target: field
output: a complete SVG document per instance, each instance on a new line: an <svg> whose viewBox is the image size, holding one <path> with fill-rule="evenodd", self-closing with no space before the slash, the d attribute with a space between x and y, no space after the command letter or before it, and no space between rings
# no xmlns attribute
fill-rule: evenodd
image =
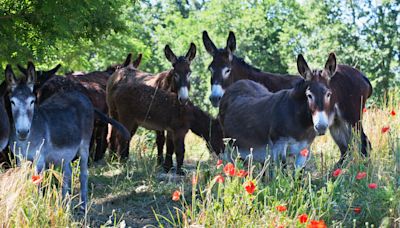
<svg viewBox="0 0 400 228"><path fill-rule="evenodd" d="M163 173L156 163L153 132L142 131L133 138L131 146L131 157L127 163L119 163L110 159L91 166L89 183L90 193L90 208L86 216L75 208L79 192L79 181L76 167L74 178L75 187L72 197L62 200L59 185L60 171L52 169L47 171L42 179L36 180L28 163L24 163L21 167L0 171L0 225L6 227L42 227L121 226L141 227L146 226L185 227L324 227L324 223L330 227L400 227L400 137L399 101L388 98L387 107L379 108L372 105L363 112L365 129L371 141L373 150L369 159L362 158L358 152L358 141L354 140L350 155L339 171L334 167L340 152L329 136L318 137L311 150L312 158L303 174L298 172L293 175L293 167L289 166L286 171L275 170L275 179L270 179L259 174L263 166L256 164L245 165L238 161L234 164L234 168L226 162L217 166L217 158L209 153L203 140L190 133L186 139L186 153L185 168L188 174L184 177Z"/></svg>

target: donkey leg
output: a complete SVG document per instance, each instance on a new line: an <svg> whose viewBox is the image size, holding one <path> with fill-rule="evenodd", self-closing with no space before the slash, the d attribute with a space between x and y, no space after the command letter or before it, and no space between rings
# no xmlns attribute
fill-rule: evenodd
<svg viewBox="0 0 400 228"><path fill-rule="evenodd" d="M338 146L340 150L341 154L340 159L337 164L337 165L341 166L347 154L348 146L350 142L352 133L351 128L348 123L342 120L336 119L335 120L334 124L329 127L330 131L330 133L335 142Z"/></svg>
<svg viewBox="0 0 400 228"><path fill-rule="evenodd" d="M366 157L370 156L369 155L369 153L368 153L371 149L371 144L363 129L362 125L360 126L361 142L361 153Z"/></svg>
<svg viewBox="0 0 400 228"><path fill-rule="evenodd" d="M120 158L126 160L124 159L128 159L129 155L129 151L130 139L126 141L120 133L117 133L117 151ZM121 120L121 123L131 132L131 136L134 135L138 127L139 126L135 123L130 123L133 121L128 119L129 120Z"/></svg>
<svg viewBox="0 0 400 228"><path fill-rule="evenodd" d="M98 161L102 159L104 157L107 146L107 129L108 125L106 124L100 123L99 122L95 128L96 130L96 148L94 156L94 161Z"/></svg>
<svg viewBox="0 0 400 228"><path fill-rule="evenodd" d="M174 151L174 144L173 137L171 132L167 132L167 142L166 144L167 150L164 164L164 168L165 172L169 172L171 168L173 163L172 158Z"/></svg>
<svg viewBox="0 0 400 228"><path fill-rule="evenodd" d="M80 178L81 192L80 190L82 206L81 207L82 210L86 211L87 200L88 188L88 165L89 149L87 144L83 143L82 144L84 145L81 145L79 150L80 160Z"/></svg>
<svg viewBox="0 0 400 228"><path fill-rule="evenodd" d="M157 162L158 165L162 165L164 159L163 158L163 150L165 142L165 138L164 131L156 131L156 141L158 153Z"/></svg>
<svg viewBox="0 0 400 228"><path fill-rule="evenodd" d="M71 184L72 170L70 162L68 162L64 161L63 168L63 177L62 190L62 194L64 198L66 195L71 193Z"/></svg>
<svg viewBox="0 0 400 228"><path fill-rule="evenodd" d="M176 157L177 166L176 173L179 175L183 175L185 174L182 169L182 167L184 159L185 147L184 142L185 136L187 131L182 131L178 132L174 132L173 139L174 137L174 146Z"/></svg>

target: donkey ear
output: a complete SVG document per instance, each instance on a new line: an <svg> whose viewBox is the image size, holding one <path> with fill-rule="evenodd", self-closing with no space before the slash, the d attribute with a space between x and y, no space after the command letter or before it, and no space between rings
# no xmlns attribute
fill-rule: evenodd
<svg viewBox="0 0 400 228"><path fill-rule="evenodd" d="M227 44L226 48L230 50L233 53L236 49L236 39L234 34L231 30L229 33L229 35L227 40Z"/></svg>
<svg viewBox="0 0 400 228"><path fill-rule="evenodd" d="M203 31L202 39L203 37L203 43L205 47L207 52L212 56L216 53L217 49L215 45L211 39L210 38L207 32L208 31Z"/></svg>
<svg viewBox="0 0 400 228"><path fill-rule="evenodd" d="M16 78L14 73L10 64L9 63L6 67L5 72L5 76L7 83L8 87L11 91L17 86L18 82Z"/></svg>
<svg viewBox="0 0 400 228"><path fill-rule="evenodd" d="M142 53L139 53L139 54L136 60L132 61L134 62L132 63L134 68L138 68L141 62L142 58Z"/></svg>
<svg viewBox="0 0 400 228"><path fill-rule="evenodd" d="M166 45L164 51L166 57L173 65L177 62L177 58L176 56L171 49L169 45Z"/></svg>
<svg viewBox="0 0 400 228"><path fill-rule="evenodd" d="M190 62L195 58L196 54L196 47L194 43L191 43L190 46L190 48L185 57L188 62Z"/></svg>
<svg viewBox="0 0 400 228"><path fill-rule="evenodd" d="M306 80L311 80L312 76L312 73L307 63L302 54L299 54L297 60L297 65L298 71L302 77Z"/></svg>
<svg viewBox="0 0 400 228"><path fill-rule="evenodd" d="M26 81L27 84L30 88L32 92L34 87L34 86L36 82L36 72L35 67L33 63L34 62L29 61L28 64L27 70Z"/></svg>
<svg viewBox="0 0 400 228"><path fill-rule="evenodd" d="M337 64L336 59L336 55L334 53L330 53L327 61L325 65L324 71L328 73L329 78L333 76L336 72Z"/></svg>
<svg viewBox="0 0 400 228"><path fill-rule="evenodd" d="M126 58L123 64L122 63L122 67L124 67L128 66L131 62L132 57L132 53L129 53Z"/></svg>
<svg viewBox="0 0 400 228"><path fill-rule="evenodd" d="M54 68L47 71L44 71L42 72L43 76L47 77L51 77L51 76L55 75L62 65L61 64L57 64Z"/></svg>

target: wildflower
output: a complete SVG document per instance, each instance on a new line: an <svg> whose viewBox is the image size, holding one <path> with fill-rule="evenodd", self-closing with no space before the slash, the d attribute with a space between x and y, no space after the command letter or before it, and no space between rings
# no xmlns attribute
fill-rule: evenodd
<svg viewBox="0 0 400 228"><path fill-rule="evenodd" d="M284 228L284 226L282 225L280 225L276 228Z"/></svg>
<svg viewBox="0 0 400 228"><path fill-rule="evenodd" d="M283 212L287 210L287 207L283 205L280 205L276 206L276 208L279 212Z"/></svg>
<svg viewBox="0 0 400 228"><path fill-rule="evenodd" d="M334 177L338 177L342 172L343 171L339 168L337 169L334 171L333 170L332 176Z"/></svg>
<svg viewBox="0 0 400 228"><path fill-rule="evenodd" d="M356 179L359 180L360 180L366 177L367 175L367 173L365 172L358 172L356 176Z"/></svg>
<svg viewBox="0 0 400 228"><path fill-rule="evenodd" d="M243 178L247 176L248 174L249 173L245 170L239 170L236 174L237 176Z"/></svg>
<svg viewBox="0 0 400 228"><path fill-rule="evenodd" d="M376 189L377 188L377 184L375 183L370 183L369 185L368 183L368 188L372 189Z"/></svg>
<svg viewBox="0 0 400 228"><path fill-rule="evenodd" d="M386 126L381 129L381 133L385 133L389 131L390 129L390 127L388 126Z"/></svg>
<svg viewBox="0 0 400 228"><path fill-rule="evenodd" d="M253 181L248 181L244 186L246 191L248 192L246 193L253 194L256 188L256 186Z"/></svg>
<svg viewBox="0 0 400 228"><path fill-rule="evenodd" d="M42 181L42 176L38 175L33 175L32 178L32 183L36 185L39 185Z"/></svg>
<svg viewBox="0 0 400 228"><path fill-rule="evenodd" d="M307 214L302 214L298 216L299 222L302 223L306 223L308 221L308 217Z"/></svg>
<svg viewBox="0 0 400 228"><path fill-rule="evenodd" d="M307 148L306 148L302 150L301 149L300 154L301 156L306 157L308 156L309 152Z"/></svg>
<svg viewBox="0 0 400 228"><path fill-rule="evenodd" d="M218 167L216 168L220 168L222 166L223 162L220 158L217 162L216 166Z"/></svg>
<svg viewBox="0 0 400 228"><path fill-rule="evenodd" d="M367 112L367 108L364 107L362 111L364 112L362 113L366 113Z"/></svg>
<svg viewBox="0 0 400 228"><path fill-rule="evenodd" d="M180 198L181 192L179 190L175 190L172 195L172 200L174 201L178 201Z"/></svg>
<svg viewBox="0 0 400 228"><path fill-rule="evenodd" d="M323 220L311 220L310 224L307 225L307 228L327 228L327 226Z"/></svg>
<svg viewBox="0 0 400 228"><path fill-rule="evenodd" d="M226 164L223 170L226 175L229 176L234 176L235 174L235 166L231 163L227 163L229 164Z"/></svg>
<svg viewBox="0 0 400 228"><path fill-rule="evenodd" d="M218 174L215 178L215 181L218 183L223 183L224 181L224 177L223 176L219 174L219 176Z"/></svg>
<svg viewBox="0 0 400 228"><path fill-rule="evenodd" d="M390 114L392 115L390 116L395 116L396 114L396 113L393 109Z"/></svg>
<svg viewBox="0 0 400 228"><path fill-rule="evenodd" d="M360 207L356 207L353 209L354 213L358 214L361 213L361 208Z"/></svg>

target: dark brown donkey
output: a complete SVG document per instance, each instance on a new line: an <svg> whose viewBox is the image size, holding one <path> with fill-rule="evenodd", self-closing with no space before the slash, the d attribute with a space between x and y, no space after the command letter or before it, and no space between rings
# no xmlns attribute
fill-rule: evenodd
<svg viewBox="0 0 400 228"><path fill-rule="evenodd" d="M341 157L338 164L343 163L352 135L352 128L360 132L361 136L361 151L364 156L367 156L370 143L362 128L361 115L361 110L364 108L366 100L372 95L372 87L369 81L361 72L354 68L346 65L338 65L336 72L329 81L329 85L334 95L331 99L335 106L335 118L333 123L329 128L331 135L341 151ZM229 87L232 83L241 79L248 79L259 83L266 87L269 91L274 92L284 89L293 88L298 82L302 80L300 76L274 74L266 72L262 72L254 67L244 62L244 60L234 55L236 47L236 40L233 32L229 33L226 47L221 49L216 48L205 30L203 33L203 42L208 53L214 57L209 67L212 75L211 80L212 92L210 98L213 106L217 107L225 89Z"/></svg>
<svg viewBox="0 0 400 228"><path fill-rule="evenodd" d="M267 147L271 152L271 158L276 164L280 155L283 163L286 164L286 152L289 147L290 154L296 156L295 168L303 168L310 155L299 154L301 150L308 149L317 135L323 135L334 118L334 105L331 101L332 94L328 83L336 70L336 59L334 53L330 55L323 71L311 71L302 55L299 55L297 63L299 71L304 79L300 81L291 89L286 89L273 93L260 84L250 80L239 80L227 89L220 103L219 116L225 136L233 139L241 157L245 159L252 153L253 160L257 162L264 162L267 157Z"/></svg>
<svg viewBox="0 0 400 228"><path fill-rule="evenodd" d="M94 107L99 110L103 113L108 113L108 107L106 101L106 88L107 82L110 76L114 73L116 69L128 66L131 63L137 68L141 62L142 54L139 54L136 60L132 62L132 54L130 53L127 57L123 64L119 65L113 65L109 67L104 71L96 71L88 73L68 74L67 73L66 77L71 80L80 83L85 89L83 92L87 95L92 102ZM96 119L93 132L91 146L91 151L92 159L95 161L101 160L104 156L105 153L108 146L107 143L108 125L102 121Z"/></svg>
<svg viewBox="0 0 400 228"><path fill-rule="evenodd" d="M195 55L195 46L192 44L186 56L176 57L167 45L165 51L166 56L173 65L173 69L156 75L142 72L131 66L117 70L111 77L108 82L107 89L107 102L109 106L110 116L118 120L134 134L139 125L151 130L156 130L159 134L166 130L168 131L167 140L167 152L174 148L177 158L177 173L183 174L182 167L184 156L184 138L189 128L193 125L193 131L206 139L210 139L212 145L220 145L217 140L214 141L208 136L213 125L218 125L213 127L219 130L219 125L206 114L191 104L188 100L189 83L188 78L190 74L190 63L193 59ZM121 157L128 157L129 142L123 142L117 134L117 151ZM164 165L165 170L169 171L172 166L172 153L167 155ZM208 120L207 127L200 126L199 122L194 121L194 116L198 116L199 119ZM162 159L162 148L164 141L161 145L158 135L158 157L160 162ZM208 129L210 122L212 126Z"/></svg>

